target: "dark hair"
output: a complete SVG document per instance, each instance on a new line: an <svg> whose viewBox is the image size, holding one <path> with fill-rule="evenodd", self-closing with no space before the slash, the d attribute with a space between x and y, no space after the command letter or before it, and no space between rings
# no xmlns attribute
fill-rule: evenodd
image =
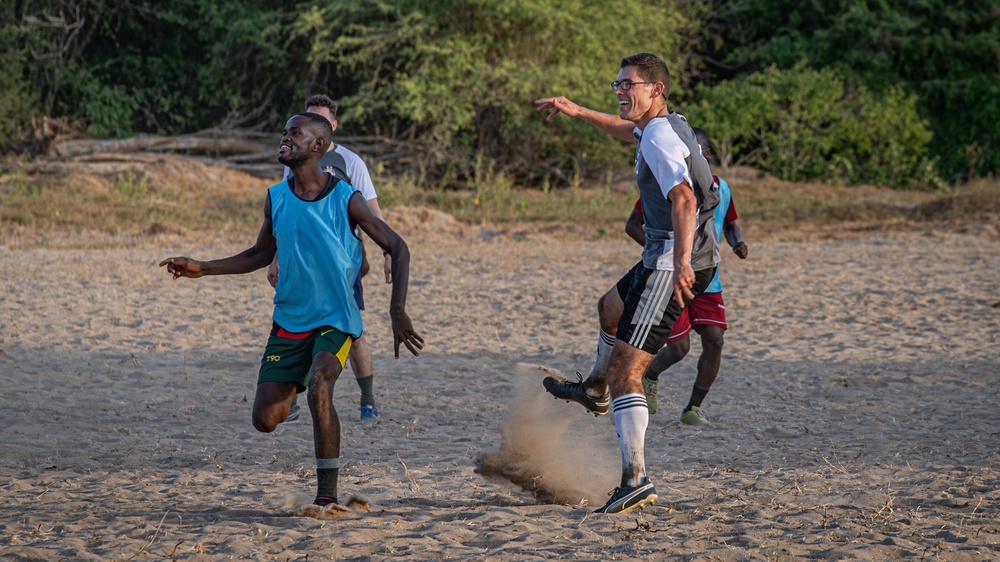
<svg viewBox="0 0 1000 562"><path fill-rule="evenodd" d="M671 85L670 73L665 62L657 56L652 54L643 52L631 56L625 57L621 60L620 68L624 68L628 66L633 66L637 67L639 76L645 81L660 82L664 83L664 90L662 95L665 99L669 96Z"/></svg>
<svg viewBox="0 0 1000 562"><path fill-rule="evenodd" d="M306 100L304 109L308 110L309 107L325 107L329 109L332 118L336 121L337 117L338 105L332 98L324 94L318 94L310 97Z"/></svg>
<svg viewBox="0 0 1000 562"><path fill-rule="evenodd" d="M301 112L292 117L302 116L306 118L310 121L309 126L313 133L317 136L325 139L328 147L333 135L332 125L327 118L319 114L310 112Z"/></svg>
<svg viewBox="0 0 1000 562"><path fill-rule="evenodd" d="M698 143L703 149L709 147L709 137L706 131L702 129L697 127L693 127L692 130Z"/></svg>

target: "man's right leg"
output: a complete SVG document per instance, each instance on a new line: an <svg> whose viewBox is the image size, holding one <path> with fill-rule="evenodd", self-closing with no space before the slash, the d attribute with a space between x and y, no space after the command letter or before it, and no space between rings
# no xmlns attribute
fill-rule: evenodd
<svg viewBox="0 0 1000 562"><path fill-rule="evenodd" d="M613 287L598 300L598 309L600 330L597 355L594 366L588 378L586 386L594 390L607 392L607 373L610 362L612 349L614 345L620 319L624 308L624 304L617 287Z"/></svg>
<svg viewBox="0 0 1000 562"><path fill-rule="evenodd" d="M263 433L269 433L274 431L279 423L283 422L288 416L292 400L299 388L295 383L285 382L261 382L257 386L253 408L252 421L254 428Z"/></svg>
<svg viewBox="0 0 1000 562"><path fill-rule="evenodd" d="M311 344L312 332L296 334L285 331L274 323L262 357L253 409L253 426L261 432L273 432L279 423L298 420L299 408L296 402L297 393L306 388L307 381L305 377L311 358Z"/></svg>
<svg viewBox="0 0 1000 562"><path fill-rule="evenodd" d="M720 369L725 329L719 326L707 325L700 325L695 328L701 337L703 351L698 361L697 370L697 375L688 404L682 413L681 421L688 425L701 425L709 422L700 412L703 401L717 377Z"/></svg>
<svg viewBox="0 0 1000 562"><path fill-rule="evenodd" d="M598 310L600 331L595 363L586 381L578 372L576 382L556 377L546 377L543 381L543 385L547 391L555 397L577 402L596 415L607 414L610 406L610 395L608 390L607 373L620 319L624 309L622 294L626 293L638 265L632 268L619 282L598 300Z"/></svg>

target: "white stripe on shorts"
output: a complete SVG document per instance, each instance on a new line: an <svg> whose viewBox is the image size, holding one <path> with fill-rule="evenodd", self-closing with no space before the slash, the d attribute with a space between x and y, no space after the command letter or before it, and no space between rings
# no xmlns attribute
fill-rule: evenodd
<svg viewBox="0 0 1000 562"><path fill-rule="evenodd" d="M646 290L643 296L648 298L640 300L640 307L645 302L647 306L640 311L638 321L629 342L632 346L641 350L653 326L658 324L662 319L664 311L664 300L672 294L673 288L673 270L655 270L651 274L654 279L653 286L646 295Z"/></svg>

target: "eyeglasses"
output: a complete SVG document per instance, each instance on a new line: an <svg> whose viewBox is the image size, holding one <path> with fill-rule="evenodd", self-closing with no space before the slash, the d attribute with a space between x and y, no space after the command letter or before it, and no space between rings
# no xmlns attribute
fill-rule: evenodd
<svg viewBox="0 0 1000 562"><path fill-rule="evenodd" d="M634 82L630 80L624 80L620 81L616 80L611 83L612 90L616 92L619 88L623 91L629 91L634 85L651 84L655 84L655 82Z"/></svg>

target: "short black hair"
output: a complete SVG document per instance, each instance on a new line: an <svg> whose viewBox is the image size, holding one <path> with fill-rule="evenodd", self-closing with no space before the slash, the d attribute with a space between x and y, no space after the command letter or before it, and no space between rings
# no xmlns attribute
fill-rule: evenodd
<svg viewBox="0 0 1000 562"><path fill-rule="evenodd" d="M662 97L666 99L669 95L671 87L671 80L669 70L665 62L659 57L653 54L644 52L625 57L621 61L620 69L629 66L633 66L637 67L639 76L645 81L657 82L658 81L664 83L664 89Z"/></svg>
<svg viewBox="0 0 1000 562"><path fill-rule="evenodd" d="M293 115L293 117L306 117L309 121L309 126L315 135L325 139L327 148L332 140L333 131L332 126L328 119L320 114L309 112L304 112Z"/></svg>
<svg viewBox="0 0 1000 562"><path fill-rule="evenodd" d="M324 107L328 108L333 119L337 119L338 105L332 98L324 94L318 94L310 97L306 100L304 109L307 110L311 107Z"/></svg>
<svg viewBox="0 0 1000 562"><path fill-rule="evenodd" d="M692 130L698 143L704 148L708 148L710 140L709 141L709 136L706 131L702 129L697 127L693 127Z"/></svg>

